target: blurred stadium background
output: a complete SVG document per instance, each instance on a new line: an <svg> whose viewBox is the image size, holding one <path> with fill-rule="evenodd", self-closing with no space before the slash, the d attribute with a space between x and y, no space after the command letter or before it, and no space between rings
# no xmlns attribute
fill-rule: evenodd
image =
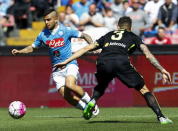
<svg viewBox="0 0 178 131"><path fill-rule="evenodd" d="M23 0L0 0L0 81L0 107L7 107L10 102L14 100L21 100L29 107L70 107L56 91L54 83L52 82L50 74L51 70L47 49L43 48L29 55L17 56L11 56L11 49L15 48L20 49L27 45L31 45L40 31L44 28L43 17L43 13L45 9L51 7L56 9L59 13L59 21L64 24L85 32L91 35L94 40L116 27L119 17L126 15L130 16L133 20L133 31L138 35L143 38L145 42L161 63L168 71L170 71L173 82L169 84L161 84L161 76L158 71L153 68L149 62L145 60L144 56L137 51L131 58L133 64L144 77L148 87L156 96L161 106L168 107L178 107L178 41L178 30L177 26L178 22L178 8L176 0L104 0ZM146 104L136 91L127 88L117 80L113 80L99 104L102 107L134 107L132 106L142 107L146 105ZM79 61L80 73L78 84L91 94L93 88L96 84L96 80L94 75L95 71L95 61L98 56L87 55L77 60ZM80 39L72 39L73 49L74 51L82 47L87 43ZM84 22L91 16L92 22ZM164 27L163 30L159 30L159 26ZM91 4L93 1L97 3L95 5ZM169 7L169 10L164 8ZM167 13L165 17L165 12Z"/></svg>

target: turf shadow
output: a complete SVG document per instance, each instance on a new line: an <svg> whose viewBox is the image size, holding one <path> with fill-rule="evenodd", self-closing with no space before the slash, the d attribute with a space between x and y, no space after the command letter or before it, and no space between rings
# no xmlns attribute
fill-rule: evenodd
<svg viewBox="0 0 178 131"><path fill-rule="evenodd" d="M128 123L126 124L131 123L129 124L136 123L158 123L156 122L141 121L116 121L118 120L114 121L106 120L104 121L89 121L88 123L92 124L95 123Z"/></svg>
<svg viewBox="0 0 178 131"><path fill-rule="evenodd" d="M82 118L80 117L69 117L65 116L67 117L56 117L59 118Z"/></svg>
<svg viewBox="0 0 178 131"><path fill-rule="evenodd" d="M61 119L66 118L83 118L81 117L69 116L35 116L33 117L40 118L63 118Z"/></svg>

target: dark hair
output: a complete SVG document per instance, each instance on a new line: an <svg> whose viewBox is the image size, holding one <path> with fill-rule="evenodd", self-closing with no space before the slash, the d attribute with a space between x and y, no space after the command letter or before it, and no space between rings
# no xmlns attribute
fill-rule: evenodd
<svg viewBox="0 0 178 131"><path fill-rule="evenodd" d="M66 7L67 9L67 7L71 7L72 9L72 5L71 4L67 4Z"/></svg>
<svg viewBox="0 0 178 131"><path fill-rule="evenodd" d="M123 4L128 3L130 2L127 0L123 0Z"/></svg>
<svg viewBox="0 0 178 131"><path fill-rule="evenodd" d="M118 22L118 26L121 27L127 25L125 26L130 26L131 28L132 22L131 18L127 16L124 16L120 18Z"/></svg>
<svg viewBox="0 0 178 131"><path fill-rule="evenodd" d="M166 29L162 26L159 26L158 29L162 29L164 30Z"/></svg>
<svg viewBox="0 0 178 131"><path fill-rule="evenodd" d="M71 8L74 13L74 10L71 4L67 4L65 7L65 11L69 6Z"/></svg>
<svg viewBox="0 0 178 131"><path fill-rule="evenodd" d="M104 8L105 10L105 12L112 11L112 9L108 7Z"/></svg>
<svg viewBox="0 0 178 131"><path fill-rule="evenodd" d="M45 11L43 15L44 16L46 16L52 12L56 12L56 14L57 14L56 10L53 8L49 8L46 10Z"/></svg>

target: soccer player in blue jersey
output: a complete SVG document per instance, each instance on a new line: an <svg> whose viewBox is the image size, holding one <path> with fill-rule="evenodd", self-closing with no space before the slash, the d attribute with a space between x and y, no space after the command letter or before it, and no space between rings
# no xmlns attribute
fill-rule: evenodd
<svg viewBox="0 0 178 131"><path fill-rule="evenodd" d="M68 27L66 27L58 22L58 16L57 12L53 9L47 9L44 15L44 20L46 27L37 37L33 44L22 49L21 50L13 49L12 52L13 55L30 53L34 51L34 49L39 48L43 46L47 47L49 50L49 54L51 58L52 66L54 67L52 73L53 79L56 84L56 88L57 88L59 93L72 105L75 106L80 109L84 110L84 109L86 105L90 100L89 96L80 86L76 85L76 82L78 74L79 73L78 68L77 61L75 60L72 61L64 67L60 68L57 68L53 66L56 64L64 61L72 55L71 47L71 43L70 41L71 37L79 37L85 39L89 44L93 42L90 36L84 33L82 33L76 30L74 30ZM93 111L94 115L98 115L99 111L98 107L96 105L96 110Z"/></svg>

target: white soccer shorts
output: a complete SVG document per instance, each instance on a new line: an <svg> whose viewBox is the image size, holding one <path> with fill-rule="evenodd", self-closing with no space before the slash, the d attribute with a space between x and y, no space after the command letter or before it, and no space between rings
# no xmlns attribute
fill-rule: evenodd
<svg viewBox="0 0 178 131"><path fill-rule="evenodd" d="M55 83L56 83L56 87L58 90L65 85L65 82L66 76L72 75L73 76L77 79L78 78L79 70L78 66L74 64L70 64L68 65L63 69L57 69L56 71L52 72L52 77Z"/></svg>

